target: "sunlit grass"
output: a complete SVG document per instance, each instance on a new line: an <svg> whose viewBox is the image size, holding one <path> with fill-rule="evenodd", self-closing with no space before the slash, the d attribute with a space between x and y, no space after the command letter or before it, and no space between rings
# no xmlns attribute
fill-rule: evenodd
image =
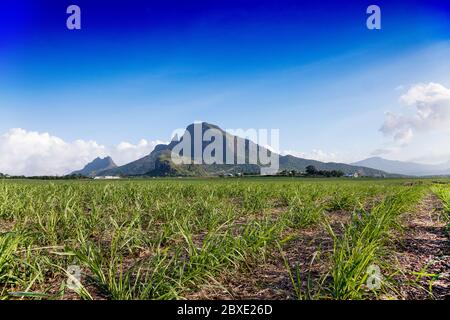
<svg viewBox="0 0 450 320"><path fill-rule="evenodd" d="M286 234L325 222L328 212L339 210L358 213L341 236L334 235L333 265L329 275L333 281L324 289L323 297L339 299L352 299L365 297L362 290L367 266L378 259L387 232L394 227L398 216L418 200L424 187L405 186L403 180L362 180L357 182L348 180L254 179L242 180L227 179L187 180L155 180L144 181L78 181L74 182L0 181L0 299L58 299L70 291L65 284L67 277L65 271L68 265L79 265L83 273L83 290L77 293L81 299L179 299L216 279L224 272L243 272L264 261L273 250L278 251L277 244L284 241ZM301 274L293 270L289 277L296 282ZM304 294L298 291L296 296L304 298ZM448 188L442 195L448 199Z"/></svg>

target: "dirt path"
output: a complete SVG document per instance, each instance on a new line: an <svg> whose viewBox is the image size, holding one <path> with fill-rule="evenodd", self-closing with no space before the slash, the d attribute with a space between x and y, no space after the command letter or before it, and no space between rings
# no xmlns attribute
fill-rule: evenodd
<svg viewBox="0 0 450 320"><path fill-rule="evenodd" d="M392 294L399 299L450 299L450 246L448 234L446 234L446 223L442 218L442 203L434 194L429 193L418 206L416 211L407 215L404 218L403 224L405 231L395 243L395 249L394 260L402 273L394 278L400 285L396 288L399 292Z"/></svg>

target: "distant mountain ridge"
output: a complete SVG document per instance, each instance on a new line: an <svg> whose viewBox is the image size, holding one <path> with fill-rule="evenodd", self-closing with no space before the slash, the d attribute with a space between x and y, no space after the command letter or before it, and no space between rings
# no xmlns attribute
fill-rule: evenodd
<svg viewBox="0 0 450 320"><path fill-rule="evenodd" d="M412 162L407 162L392 160L385 159L380 157L372 157L367 159L353 163L351 165L358 165L380 170L390 173L400 174L404 175L417 176L450 175L450 161L448 162L436 165L431 165L423 164Z"/></svg>
<svg viewBox="0 0 450 320"><path fill-rule="evenodd" d="M71 175L80 175L90 177L94 177L99 175L103 175L103 171L110 170L118 167L117 166L111 157L107 156L108 157L102 158L98 157L91 162L86 165L83 169L72 172Z"/></svg>
<svg viewBox="0 0 450 320"><path fill-rule="evenodd" d="M386 177L390 175L382 170L374 169L359 165L352 165L343 163L329 162L323 162L315 160L300 158L290 155L286 155L284 156L280 156L280 170L292 170L305 171L306 167L311 165L315 167L319 170L327 170L325 171L338 170L344 172L344 174L350 174L357 173L363 176L380 177Z"/></svg>
<svg viewBox="0 0 450 320"><path fill-rule="evenodd" d="M188 164L175 165L171 159L171 154L172 150L184 137L188 133L193 137L195 133L194 124L188 125L183 136L174 140L168 144L163 144L157 145L149 155L127 164L97 172L96 175L127 176L201 176L242 173L252 173L259 174L262 166L258 164ZM307 166L312 165L321 170L339 170L347 174L353 174L357 171L360 175L367 176L389 176L386 172L379 170L357 165L358 166L341 163L326 163L314 160L304 159L290 155L280 156L279 157L279 170L290 170L305 171ZM223 137L223 148L222 152L224 159L229 152L231 152L234 145L235 150L238 142L245 144L246 155L250 147L271 153L265 148L248 139L244 139L240 137L231 135L216 125L204 122L201 122L201 128L202 134L209 129L214 129L221 133ZM202 152L212 142L207 142L203 141L202 148ZM191 148L191 154L194 155L194 146L192 143Z"/></svg>

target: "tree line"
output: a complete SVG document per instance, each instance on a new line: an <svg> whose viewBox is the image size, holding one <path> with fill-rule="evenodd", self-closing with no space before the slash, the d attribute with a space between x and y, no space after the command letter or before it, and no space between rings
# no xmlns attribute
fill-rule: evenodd
<svg viewBox="0 0 450 320"><path fill-rule="evenodd" d="M284 176L291 176L310 177L340 177L344 176L344 172L340 170L318 170L315 166L311 165L310 165L305 168L305 172L298 171L296 170L284 170L279 173L279 175Z"/></svg>

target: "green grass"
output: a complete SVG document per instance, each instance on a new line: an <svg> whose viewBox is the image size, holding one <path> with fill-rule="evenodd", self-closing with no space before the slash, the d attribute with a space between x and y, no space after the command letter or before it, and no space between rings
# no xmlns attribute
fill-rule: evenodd
<svg viewBox="0 0 450 320"><path fill-rule="evenodd" d="M429 179L412 185L406 180L374 180L270 178L211 179L184 178L112 181L16 181L0 180L0 299L59 299L69 292L65 284L67 266L74 264L82 267L84 288L77 293L82 300L101 297L109 299L179 299L197 291L202 286L217 282L224 272L245 272L266 259L280 243L289 244L286 237L301 230L327 221L327 213L336 210L359 213L362 217L355 217L341 236L334 235L333 264L328 275L331 279L324 289L322 297L338 299L356 299L366 297L363 287L366 267L382 255L385 236L395 225L398 216L419 199L421 193L432 183ZM289 275L293 281L298 278L295 271Z"/></svg>
<svg viewBox="0 0 450 320"><path fill-rule="evenodd" d="M442 218L446 223L446 231L447 235L450 235L450 186L447 184L442 184L438 185L434 185L432 189L433 191L440 199L444 208L442 216Z"/></svg>
<svg viewBox="0 0 450 320"><path fill-rule="evenodd" d="M367 294L366 285L368 276L367 271L372 264L383 265L381 257L390 231L397 226L397 220L400 215L413 207L422 197L423 190L419 188L409 188L411 189L401 190L384 198L381 202L369 210L361 209L358 214L354 215L352 220L346 228L344 234L340 237L336 236L330 228L334 241L333 256L332 254L333 266L331 271L332 281L330 288L330 292L333 298L338 299L361 299Z"/></svg>

